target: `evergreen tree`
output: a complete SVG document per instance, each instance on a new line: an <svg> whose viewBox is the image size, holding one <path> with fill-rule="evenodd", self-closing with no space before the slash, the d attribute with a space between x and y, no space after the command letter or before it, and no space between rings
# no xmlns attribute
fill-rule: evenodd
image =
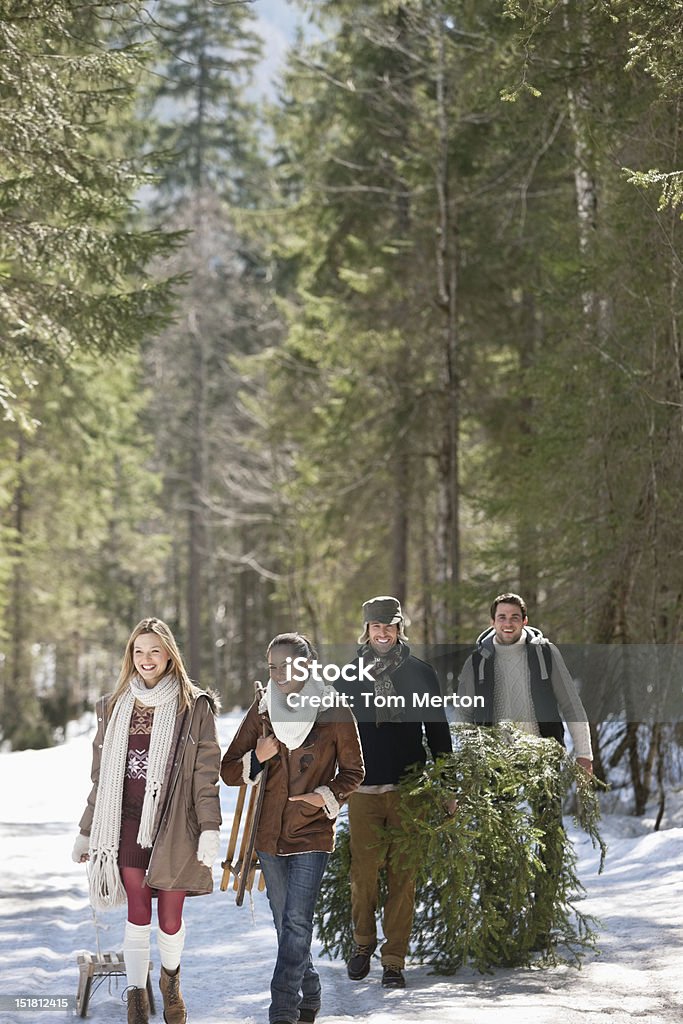
<svg viewBox="0 0 683 1024"><path fill-rule="evenodd" d="M75 7L61 2L6 0L0 14L0 43L3 102L0 114L0 135L2 139L0 207L1 234L0 265L3 281L0 322L3 341L0 386L0 402L8 415L19 414L16 391L32 379L32 366L67 361L77 349L108 354L134 346L141 337L158 327L168 312L170 281L148 276L149 261L169 250L170 239L159 230L143 230L131 221L132 195L144 179L144 166L127 155L113 155L106 142L108 132L128 132L132 96L144 67L144 54L138 48L121 45L98 16L100 4L86 2ZM138 3L113 5L126 17L138 11Z"/></svg>
<svg viewBox="0 0 683 1024"><path fill-rule="evenodd" d="M133 102L148 59L144 49L124 42L130 25L141 16L141 3L109 4L105 15L101 4L8 0L0 8L0 42L2 83L0 193L2 295L0 299L0 403L3 409L0 508L0 584L3 738L20 747L50 741L54 728L83 706L85 691L96 682L100 640L131 626L118 620L122 602L106 597L100 547L106 536L105 523L127 522L120 572L128 572L137 547L136 516L145 502L137 492L128 496L126 480L108 490L103 485L125 445L140 443L131 395L140 389L133 365L122 355L168 321L173 282L159 272L159 260L170 252L175 240L164 231L145 227L133 199L149 175L143 159L136 159ZM112 439L119 424L126 438L108 448L102 438ZM136 601L133 594L125 594L126 615Z"/></svg>
<svg viewBox="0 0 683 1024"><path fill-rule="evenodd" d="M160 54L158 73L147 101L156 117L154 147L165 154L155 209L165 220L186 231L187 241L173 266L188 279L181 293L177 322L146 350L146 361L161 385L148 420L157 440L157 460L164 477L164 507L176 541L169 566L171 619L185 638L190 673L223 688L225 678L236 679L250 696L249 676L255 671L254 619L268 621L268 587L257 568L262 555L254 559L251 520L263 511L234 507L234 473L244 451L236 452L238 439L249 434L248 420L238 403L239 377L233 357L260 349L272 335L273 316L265 285L266 266L257 241L249 236L244 224L269 187L265 161L257 150L256 106L246 97L261 44L253 28L255 14L249 5L206 3L168 3L153 29ZM256 629L259 659L264 639Z"/></svg>
<svg viewBox="0 0 683 1024"><path fill-rule="evenodd" d="M4 488L1 510L7 529L11 573L0 593L6 611L2 639L2 737L16 748L49 744L56 728L61 728L115 682L119 656L133 622L146 612L148 595L158 584L167 544L156 510L159 481L149 469L150 444L140 424L140 411L148 396L140 387L140 367L135 356L120 357L116 365L102 364L96 357L80 355L62 370L47 370L21 400L35 427L30 434L14 422L2 425Z"/></svg>
<svg viewBox="0 0 683 1024"><path fill-rule="evenodd" d="M247 2L217 3L213 0L167 0L151 27L159 58L147 96L149 111L156 115L156 127L152 135L155 150L162 158L158 191L168 201L181 205L191 194L204 190L213 191L233 207L251 206L258 202L260 189L264 184L264 164L257 148L255 131L256 108L253 100L247 99L254 69L261 56L262 40L255 30L255 13Z"/></svg>
<svg viewBox="0 0 683 1024"><path fill-rule="evenodd" d="M676 15L658 5L655 20L645 18L645 5L578 4L506 5L517 18L527 57L520 77L532 83L536 97L519 92L519 107L558 113L563 119L537 170L556 165L572 204L565 234L543 242L536 254L533 294L534 357L512 363L518 408L533 407L533 443L521 432L512 458L508 424L502 416L509 392L501 387L499 430L484 507L495 520L504 510L536 560L536 591L545 595L545 616L564 630L562 639L603 643L677 643L680 633L680 561L673 535L682 470L680 444L680 351L677 326L681 301L676 255L681 225L674 211L656 212L648 195L632 188L646 179L625 173L623 168L670 166L680 131L675 76L660 29ZM654 776L667 764L662 727L633 721L602 754L597 741L596 754L602 770L627 756L638 814L643 812ZM501 566L501 552L511 546L507 530L489 547L490 565ZM504 562L499 576L504 586L522 576Z"/></svg>
<svg viewBox="0 0 683 1024"><path fill-rule="evenodd" d="M402 826L390 833L402 858L418 872L412 956L445 974L469 963L483 972L495 966L564 962L579 966L582 955L596 942L595 923L575 905L584 889L576 873L576 857L556 812L574 782L577 786L579 822L601 854L597 870L602 870L606 849L598 831L599 808L593 782L555 740L538 740L504 728L480 730L460 726L456 731L454 752L428 768L417 767L402 782ZM353 944L350 905L348 831L342 827L324 880L316 913L316 927L326 953L348 957ZM445 801L455 795L459 803L453 818L445 816Z"/></svg>
<svg viewBox="0 0 683 1024"><path fill-rule="evenodd" d="M315 15L325 30L323 40L293 54L285 81L283 109L276 123L281 153L280 173L294 206L283 229L281 251L296 277L298 296L289 307L292 325L282 377L297 375L296 362L304 385L296 392L302 415L300 433L306 436L294 463L308 489L307 501L319 504L312 516L328 536L315 538L326 555L337 548L340 567L363 563L372 569L373 583L366 581L367 570L336 572L337 588L320 587L318 604L334 608L339 630L338 605L355 609L362 594L378 583L405 598L410 593L426 639L451 639L458 620L454 585L462 576L460 541L462 506L460 457L466 431L463 398L472 351L466 311L475 277L464 272L462 252L475 250L469 231L476 226L474 196L488 178L485 163L486 130L498 93L477 72L483 59L495 68L506 25L491 12L481 17L480 5L454 4L448 18L437 3L345 4L315 5ZM372 540L356 533L359 519L374 525ZM476 27L476 45L463 42ZM321 465L320 450L335 454Z"/></svg>

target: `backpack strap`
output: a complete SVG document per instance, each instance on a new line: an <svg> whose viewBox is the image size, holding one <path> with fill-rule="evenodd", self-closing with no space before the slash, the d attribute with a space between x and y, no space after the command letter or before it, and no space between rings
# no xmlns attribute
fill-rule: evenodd
<svg viewBox="0 0 683 1024"><path fill-rule="evenodd" d="M544 738L554 738L564 747L564 727L552 686L552 651L549 643L545 642L538 644L528 644L528 651L532 700L540 735ZM536 648L535 655L530 648Z"/></svg>
<svg viewBox="0 0 683 1024"><path fill-rule="evenodd" d="M494 684L493 657L484 657L480 650L476 649L471 656L476 696L483 696L483 707L475 706L473 710L473 715L475 724L489 727L493 725L493 700Z"/></svg>
<svg viewBox="0 0 683 1024"><path fill-rule="evenodd" d="M527 653L530 676L531 695L540 735L544 738L554 738L564 747L564 728L552 687L552 651L548 643L535 644L527 643ZM495 686L494 665L494 654L485 657L480 649L476 649L471 656L476 695L484 698L483 707L474 707L473 714L475 724L486 727L493 726L494 690Z"/></svg>

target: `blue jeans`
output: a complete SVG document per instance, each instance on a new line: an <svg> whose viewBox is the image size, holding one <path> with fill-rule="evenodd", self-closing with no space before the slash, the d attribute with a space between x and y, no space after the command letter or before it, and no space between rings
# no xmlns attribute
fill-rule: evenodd
<svg viewBox="0 0 683 1024"><path fill-rule="evenodd" d="M258 856L266 883L267 893L278 937L278 954L271 984L270 1024L276 1021L285 1021L296 1024L300 1006L318 1012L321 1002L321 988L318 974L313 966L310 952L313 928L313 914L321 882L329 857L328 853L316 852L277 856L260 852Z"/></svg>

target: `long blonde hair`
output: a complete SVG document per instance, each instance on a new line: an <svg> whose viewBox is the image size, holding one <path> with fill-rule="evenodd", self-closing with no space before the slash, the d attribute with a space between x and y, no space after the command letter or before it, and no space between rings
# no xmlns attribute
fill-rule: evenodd
<svg viewBox="0 0 683 1024"><path fill-rule="evenodd" d="M179 711L189 707L196 695L202 691L192 683L189 677L173 634L168 625L158 618L150 617L142 620L135 626L128 640L119 675L109 706L112 708L121 695L125 692L131 679L136 673L133 656L135 642L141 634L152 633L157 636L168 655L171 664L168 671L176 677L180 685L179 698Z"/></svg>

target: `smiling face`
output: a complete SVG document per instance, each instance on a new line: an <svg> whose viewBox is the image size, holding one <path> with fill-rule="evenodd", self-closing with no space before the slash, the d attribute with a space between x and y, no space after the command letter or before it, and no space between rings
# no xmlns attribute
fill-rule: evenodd
<svg viewBox="0 0 683 1024"><path fill-rule="evenodd" d="M367 625L369 642L375 652L380 655L385 653L393 647L398 641L399 628L398 624L389 625L371 620Z"/></svg>
<svg viewBox="0 0 683 1024"><path fill-rule="evenodd" d="M147 688L153 688L163 677L171 663L169 653L158 635L153 632L138 634L133 645L133 660L135 668Z"/></svg>
<svg viewBox="0 0 683 1024"><path fill-rule="evenodd" d="M280 691L284 694L299 692L305 684L307 678L301 679L297 678L302 674L298 666L294 667L291 662L298 657L293 647L280 644L272 646L268 654L268 666L270 678L277 686ZM297 676L287 681L287 672L288 666L291 674ZM286 660L290 659L289 665Z"/></svg>
<svg viewBox="0 0 683 1024"><path fill-rule="evenodd" d="M520 639L524 627L528 620L523 614L522 610L517 604L500 602L495 609L495 618L491 620L497 641L502 644L514 644Z"/></svg>

